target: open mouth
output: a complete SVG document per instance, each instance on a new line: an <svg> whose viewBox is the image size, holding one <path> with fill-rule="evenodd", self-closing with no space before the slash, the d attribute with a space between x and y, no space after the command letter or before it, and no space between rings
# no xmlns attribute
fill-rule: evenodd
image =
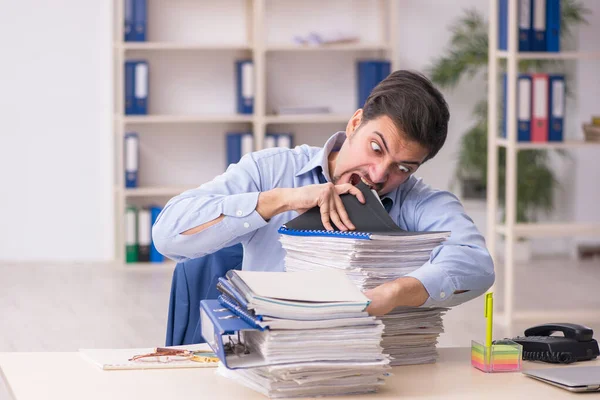
<svg viewBox="0 0 600 400"><path fill-rule="evenodd" d="M367 180L363 177L357 174L353 173L350 178L350 183L354 186L356 186L358 183L362 181L364 183L372 189L376 189L375 184L372 183Z"/></svg>

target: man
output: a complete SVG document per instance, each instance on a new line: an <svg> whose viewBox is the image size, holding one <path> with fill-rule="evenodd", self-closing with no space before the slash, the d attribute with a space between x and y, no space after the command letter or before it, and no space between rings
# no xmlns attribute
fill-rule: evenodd
<svg viewBox="0 0 600 400"><path fill-rule="evenodd" d="M494 283L494 267L483 238L455 196L447 192L432 189L413 175L420 165L435 156L445 142L449 117L448 107L440 92L422 75L403 70L393 72L374 89L362 109L357 110L349 121L344 132L335 133L321 149L304 145L291 149L268 149L248 154L223 174L196 189L190 190L170 200L158 218L153 228L154 243L160 252L177 261L203 256L240 242L244 248L243 269L277 271L283 270L285 253L279 242L278 227L310 208L319 205L324 226L332 230L332 222L341 230L354 230L339 196L349 192L364 202L362 194L354 185L362 180L377 191L392 219L402 228L409 231L451 231L451 237L433 251L429 261L412 273L365 292L372 301L368 310L372 315L384 315L397 306L454 306L479 296Z"/></svg>

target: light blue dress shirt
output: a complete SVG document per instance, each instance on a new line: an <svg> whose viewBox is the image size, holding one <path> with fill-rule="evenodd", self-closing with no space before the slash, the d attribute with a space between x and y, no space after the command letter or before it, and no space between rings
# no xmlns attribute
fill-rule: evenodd
<svg viewBox="0 0 600 400"><path fill-rule="evenodd" d="M162 254L178 262L202 256L241 242L244 248L243 269L259 271L283 271L285 253L279 241L278 228L299 214L293 210L273 216L267 223L256 210L259 193L276 188L293 188L330 181L327 156L340 148L346 137L344 132L338 132L329 139L323 148L302 145L293 149L273 148L247 154L236 164L230 165L227 171L199 187L180 194L168 202L154 224L152 233L155 245ZM430 259L422 266L408 275L421 281L430 295L424 306L451 307L472 299L484 293L494 282L494 267L483 238L457 198L451 193L433 189L412 175L405 183L382 198L392 219L403 229L410 231L451 231L450 238L433 250ZM222 215L226 216L222 221L193 235L182 235L181 233L215 219Z"/></svg>

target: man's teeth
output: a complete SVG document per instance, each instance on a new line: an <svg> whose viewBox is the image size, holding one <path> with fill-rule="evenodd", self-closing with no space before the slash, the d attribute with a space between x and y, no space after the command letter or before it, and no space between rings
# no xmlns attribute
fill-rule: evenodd
<svg viewBox="0 0 600 400"><path fill-rule="evenodd" d="M373 189L373 185L365 180L363 177L360 177L360 178L362 181L364 183L372 189Z"/></svg>

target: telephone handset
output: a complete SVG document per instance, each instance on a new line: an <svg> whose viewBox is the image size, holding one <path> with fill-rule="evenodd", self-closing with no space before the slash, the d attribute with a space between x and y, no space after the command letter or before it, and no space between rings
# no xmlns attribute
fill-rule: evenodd
<svg viewBox="0 0 600 400"><path fill-rule="evenodd" d="M577 361L591 360L597 357L600 353L597 341L593 337L593 330L588 327L576 324L566 323L550 323L531 327L524 331L525 337L518 337L510 339L523 346L523 359L528 360L541 361L553 363L571 363ZM564 336L550 336L557 332L562 332Z"/></svg>

